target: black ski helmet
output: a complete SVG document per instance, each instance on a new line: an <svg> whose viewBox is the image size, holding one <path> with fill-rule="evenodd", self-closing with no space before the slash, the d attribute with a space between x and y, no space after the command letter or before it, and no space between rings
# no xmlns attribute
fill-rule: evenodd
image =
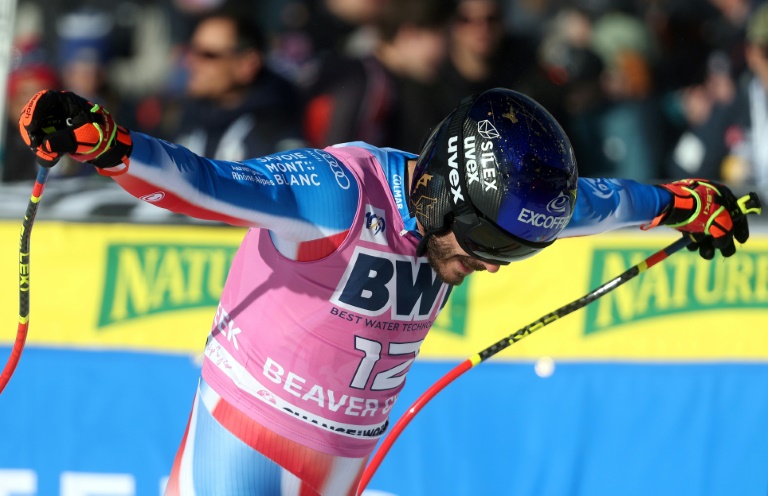
<svg viewBox="0 0 768 496"><path fill-rule="evenodd" d="M411 182L410 208L426 231L418 250L419 257L426 253L426 242L429 236L452 229L461 247L472 256L489 263L505 265L512 261L529 257L553 243L570 219L575 206L578 174L573 150L565 132L549 112L531 98L509 89L495 88L467 98L433 130L420 152Z"/></svg>

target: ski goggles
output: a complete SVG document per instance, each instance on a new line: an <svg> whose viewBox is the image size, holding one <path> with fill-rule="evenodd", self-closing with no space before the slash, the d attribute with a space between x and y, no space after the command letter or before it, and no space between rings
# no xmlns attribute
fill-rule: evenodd
<svg viewBox="0 0 768 496"><path fill-rule="evenodd" d="M553 241L539 243L524 240L510 234L495 225L491 222L472 213L465 213L454 217L452 229L461 248L471 256L484 262L496 265L507 265L511 262L521 260L532 256L547 246L551 245Z"/></svg>

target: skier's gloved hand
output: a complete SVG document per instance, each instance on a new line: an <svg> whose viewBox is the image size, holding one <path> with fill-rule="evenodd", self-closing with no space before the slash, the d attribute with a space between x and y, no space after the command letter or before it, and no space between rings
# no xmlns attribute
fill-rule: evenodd
<svg viewBox="0 0 768 496"><path fill-rule="evenodd" d="M65 154L70 154L75 160L88 163L98 168L100 173L107 175L115 175L126 171L132 149L130 133L124 128L116 125L112 116L104 109L71 92L50 90L43 90L34 95L24 108L19 120L20 133L25 142L37 155L42 166L51 167Z"/></svg>
<svg viewBox="0 0 768 496"><path fill-rule="evenodd" d="M715 250L719 250L725 258L734 254L736 250L734 239L740 243L745 243L749 236L747 213L760 213L761 209L759 198L754 192L739 199L724 185L701 179L685 179L666 184L657 185L672 193L673 200L661 213L648 224L641 226L642 229L648 229L661 225L666 225L689 235L694 242L687 248L692 251L698 250L701 257L708 260L714 258Z"/></svg>

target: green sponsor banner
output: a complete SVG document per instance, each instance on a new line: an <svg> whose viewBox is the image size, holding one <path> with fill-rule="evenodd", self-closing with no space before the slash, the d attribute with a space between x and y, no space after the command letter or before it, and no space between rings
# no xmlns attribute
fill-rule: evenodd
<svg viewBox="0 0 768 496"><path fill-rule="evenodd" d="M97 324L100 328L150 315L171 311L203 307L215 307L221 295L224 283L237 248L230 246L149 243L145 244L109 244L107 248L104 288Z"/></svg>
<svg viewBox="0 0 768 496"><path fill-rule="evenodd" d="M719 256L715 261L702 260L696 253L688 252L675 254L622 286L620 290L611 292L586 307L584 331L585 335L601 332L630 322L670 315L693 312L697 314L716 310L739 309L768 309L768 253L761 251L751 251L743 248L735 255L726 259ZM594 289L652 254L654 250L622 249L613 248L609 249L594 249L589 289Z"/></svg>

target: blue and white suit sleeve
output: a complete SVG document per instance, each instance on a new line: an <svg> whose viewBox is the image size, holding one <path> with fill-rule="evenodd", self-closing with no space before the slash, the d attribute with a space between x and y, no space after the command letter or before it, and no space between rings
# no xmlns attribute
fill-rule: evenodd
<svg viewBox="0 0 768 496"><path fill-rule="evenodd" d="M649 222L660 213L672 200L671 193L657 186L641 184L631 180L598 178L579 178L576 206L571 220L564 230L560 237L571 237L595 234L614 229L637 226Z"/></svg>
<svg viewBox="0 0 768 496"><path fill-rule="evenodd" d="M266 228L282 240L295 243L341 236L351 226L356 212L359 193L357 183L342 164L325 151L313 149L299 149L238 162L211 160L197 155L183 147L132 131L133 149L129 171L114 178L126 191L140 199L166 209L192 217L220 221L234 225ZM346 182L340 185L339 174L346 174Z"/></svg>

